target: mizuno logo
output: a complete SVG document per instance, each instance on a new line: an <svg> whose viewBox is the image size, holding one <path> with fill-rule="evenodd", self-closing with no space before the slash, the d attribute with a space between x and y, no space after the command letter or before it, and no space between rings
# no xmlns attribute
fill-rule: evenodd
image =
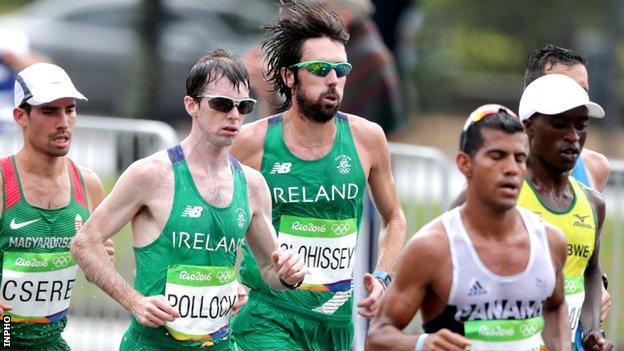
<svg viewBox="0 0 624 351"><path fill-rule="evenodd" d="M15 218L13 218L10 223L10 228L14 230L16 230L29 225L36 222L40 220L41 218L36 219L20 223L16 223L15 220Z"/></svg>
<svg viewBox="0 0 624 351"><path fill-rule="evenodd" d="M487 294L487 289L477 280L475 280L468 292L467 296L471 296L482 295Z"/></svg>
<svg viewBox="0 0 624 351"><path fill-rule="evenodd" d="M187 205L184 210L181 216L184 217L189 217L196 218L200 217L204 208L201 206L195 206Z"/></svg>
<svg viewBox="0 0 624 351"><path fill-rule="evenodd" d="M575 214L574 217L576 217L579 221L580 219L580 222L584 223L585 219L589 217L591 215L587 215L583 216L579 214Z"/></svg>
<svg viewBox="0 0 624 351"><path fill-rule="evenodd" d="M290 172L292 165L292 163L288 162L282 162L284 163L275 162L272 169L269 174L286 174Z"/></svg>

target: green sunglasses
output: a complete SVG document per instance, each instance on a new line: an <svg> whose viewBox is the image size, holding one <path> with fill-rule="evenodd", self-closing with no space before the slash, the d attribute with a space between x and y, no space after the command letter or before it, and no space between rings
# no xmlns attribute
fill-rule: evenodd
<svg viewBox="0 0 624 351"><path fill-rule="evenodd" d="M352 69L352 65L350 63L346 62L333 63L324 61L305 61L290 66L289 69L300 68L304 68L309 72L314 75L323 77L327 76L333 68L336 72L337 77L342 77L348 75Z"/></svg>

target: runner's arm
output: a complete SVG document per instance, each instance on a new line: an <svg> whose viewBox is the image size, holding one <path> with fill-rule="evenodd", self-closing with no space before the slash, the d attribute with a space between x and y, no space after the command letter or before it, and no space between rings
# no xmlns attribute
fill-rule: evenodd
<svg viewBox="0 0 624 351"><path fill-rule="evenodd" d="M598 192L592 189L587 189L588 194L596 210L597 222L596 236L594 250L588 262L585 272L585 298L581 312L580 320L584 330L596 329L600 329L600 319L602 288L602 271L600 267L599 260L601 240L601 236L605 215L605 205L604 200Z"/></svg>
<svg viewBox="0 0 624 351"><path fill-rule="evenodd" d="M246 234L246 240L253 253L264 280L273 288L279 290L285 290L289 288L280 281L282 280L293 287L302 281L306 270L303 259L300 255L290 250L282 250L279 246L272 222L272 207L270 195L267 183L259 172L247 168L246 176L249 194L249 202L251 213L251 221Z"/></svg>
<svg viewBox="0 0 624 351"><path fill-rule="evenodd" d="M87 199L89 210L92 213L97 206L101 203L105 196L105 192L104 188L100 179L92 170L85 168L81 167L80 170L86 189L87 195ZM113 241L109 238L105 243L105 248L110 259L114 265L115 261Z"/></svg>
<svg viewBox="0 0 624 351"><path fill-rule="evenodd" d="M74 238L71 247L72 254L88 279L97 285L126 309L131 312L136 301L142 297L137 291L132 288L116 270L108 258L104 243L115 234L135 216L143 204L145 195L156 190L151 186L158 177L154 176L156 170L141 160L130 166L121 176L111 192L95 210Z"/></svg>
<svg viewBox="0 0 624 351"><path fill-rule="evenodd" d="M552 225L546 224L549 247L550 251L556 278L556 283L555 288L552 294L546 301L544 305L543 314L545 324L542 336L549 350L571 350L570 329L567 307L565 302L563 269L567 256L567 246L565 238L560 230Z"/></svg>
<svg viewBox="0 0 624 351"><path fill-rule="evenodd" d="M394 179L391 168L391 161L388 144L381 128L377 124L369 123L369 129L370 135L368 141L372 147L367 148L371 162L371 166L368 181L373 199L382 221L379 236L377 269L385 271L391 274L395 271L396 267L397 259L405 241L406 235L406 219L398 199Z"/></svg>
<svg viewBox="0 0 624 351"><path fill-rule="evenodd" d="M381 351L389 350L396 351L413 351L420 336L407 334L401 332L412 319L421 306L427 292L431 290L431 284L439 273L440 249L440 239L433 234L432 225L428 225L410 239L399 258L396 275L392 285L386 293L379 312L372 320L366 340L366 349ZM443 329L427 337L425 346L425 350L463 350L469 345L469 341L459 335Z"/></svg>

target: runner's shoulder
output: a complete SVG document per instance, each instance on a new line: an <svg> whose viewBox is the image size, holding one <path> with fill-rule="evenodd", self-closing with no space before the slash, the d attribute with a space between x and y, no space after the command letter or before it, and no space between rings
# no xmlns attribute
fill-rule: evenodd
<svg viewBox="0 0 624 351"><path fill-rule="evenodd" d="M409 256L416 255L419 261L422 260L432 260L436 262L448 257L450 253L449 244L449 240L441 218L440 217L427 224L411 237L406 244L404 254Z"/></svg>
<svg viewBox="0 0 624 351"><path fill-rule="evenodd" d="M138 160L132 163L122 174L119 178L139 185L143 188L157 187L161 185L164 178L172 178L172 164L166 150L161 150L147 157Z"/></svg>
<svg viewBox="0 0 624 351"><path fill-rule="evenodd" d="M562 256L564 262L567 255L567 241L564 234L561 229L556 226L551 224L540 217L540 221L544 224L545 229L549 246L552 252L559 253L560 257Z"/></svg>

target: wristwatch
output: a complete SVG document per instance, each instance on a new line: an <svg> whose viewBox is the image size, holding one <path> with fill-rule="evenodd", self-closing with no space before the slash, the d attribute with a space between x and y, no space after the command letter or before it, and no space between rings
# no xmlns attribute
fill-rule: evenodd
<svg viewBox="0 0 624 351"><path fill-rule="evenodd" d="M280 277L279 279L280 283L287 288L291 290L294 290L298 288L302 285L304 279L303 278L298 282L293 285L288 283L282 279Z"/></svg>
<svg viewBox="0 0 624 351"><path fill-rule="evenodd" d="M376 270L371 274L387 287L389 287L392 281L391 277L389 273L382 270Z"/></svg>

